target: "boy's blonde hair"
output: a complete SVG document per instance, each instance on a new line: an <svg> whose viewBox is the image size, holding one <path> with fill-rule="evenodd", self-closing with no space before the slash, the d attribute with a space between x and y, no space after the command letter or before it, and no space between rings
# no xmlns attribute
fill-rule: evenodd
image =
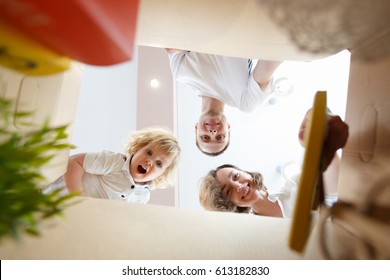
<svg viewBox="0 0 390 280"><path fill-rule="evenodd" d="M177 139L170 130L165 128L159 127L148 127L140 130L135 131L131 134L129 139L125 146L125 153L130 156L133 156L137 151L150 144L155 145L158 149L162 151L172 158L172 162L170 166L168 166L163 174L157 178L147 183L154 187L161 187L159 188L170 186L174 183L174 174L177 168L179 161L181 150Z"/></svg>

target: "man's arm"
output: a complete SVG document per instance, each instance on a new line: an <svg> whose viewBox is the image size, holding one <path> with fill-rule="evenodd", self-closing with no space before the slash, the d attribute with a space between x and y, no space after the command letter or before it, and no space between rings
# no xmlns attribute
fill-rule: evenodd
<svg viewBox="0 0 390 280"><path fill-rule="evenodd" d="M84 153L80 153L82 154L77 154L70 157L68 161L67 171L64 175L64 177L65 183L67 188L70 193L75 192L79 193L79 194L84 196L82 179L85 172L83 165L84 159L86 154Z"/></svg>
<svg viewBox="0 0 390 280"><path fill-rule="evenodd" d="M324 185L324 191L326 195L337 195L340 164L341 159L337 153L337 150L344 147L347 141L349 133L349 127L339 116L328 114L327 119L327 133L324 145L324 152L322 166ZM304 135L306 130L307 122L310 117L311 109L307 111L301 124L298 137L300 143L304 148Z"/></svg>
<svg viewBox="0 0 390 280"><path fill-rule="evenodd" d="M262 91L266 90L272 78L274 72L282 62L283 61L273 61L259 60L253 72L253 76L255 80L259 85Z"/></svg>
<svg viewBox="0 0 390 280"><path fill-rule="evenodd" d="M182 50L178 49L170 48L165 48L166 52L170 54L173 53L180 51Z"/></svg>

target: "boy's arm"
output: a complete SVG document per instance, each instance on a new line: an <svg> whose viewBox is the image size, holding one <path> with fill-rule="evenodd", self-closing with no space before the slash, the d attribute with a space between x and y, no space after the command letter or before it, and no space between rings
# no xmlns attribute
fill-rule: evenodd
<svg viewBox="0 0 390 280"><path fill-rule="evenodd" d="M339 116L335 115L328 115L327 131L327 137L325 143L325 149L324 160L324 168L328 167L335 158L335 153L336 155L337 150L342 148L346 145L349 135L349 127Z"/></svg>
<svg viewBox="0 0 390 280"><path fill-rule="evenodd" d="M323 156L322 171L326 170L334 159L337 160L339 159L335 157L337 150L342 148L346 145L349 135L349 128L348 124L343 121L340 117L336 115L328 114L327 119L327 132L326 139L324 144L325 152ZM298 137L301 144L304 148L304 134L306 130L306 126L311 113L311 109L307 111L307 112L301 124L299 131Z"/></svg>
<svg viewBox="0 0 390 280"><path fill-rule="evenodd" d="M348 126L340 117L336 115L332 115L328 113L327 120L327 137L324 144L325 152L323 156L322 169L323 172L324 188L325 195L330 195L332 196L337 195L338 184L340 164L341 160L340 156L337 154L337 150L343 148L348 140L349 130ZM311 108L306 114L301 124L298 137L300 143L304 148L304 135L306 128L307 122L310 117Z"/></svg>
<svg viewBox="0 0 390 280"><path fill-rule="evenodd" d="M339 155L336 152L333 159L323 174L324 185L324 189L325 195L337 195L340 164L341 160Z"/></svg>
<svg viewBox="0 0 390 280"><path fill-rule="evenodd" d="M85 172L84 168L83 167L83 162L86 154L84 153L80 153L82 154L77 154L70 157L68 163L67 170L64 176L65 183L67 188L70 193L75 192L79 193L80 195L84 195L82 179Z"/></svg>

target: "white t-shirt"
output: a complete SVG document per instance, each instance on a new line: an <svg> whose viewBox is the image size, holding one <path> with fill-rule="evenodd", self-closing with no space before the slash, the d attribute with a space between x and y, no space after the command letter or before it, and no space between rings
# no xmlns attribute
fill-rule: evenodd
<svg viewBox="0 0 390 280"><path fill-rule="evenodd" d="M292 218L294 211L298 188L298 185L300 174L291 177L291 178L286 181L285 185L281 188L280 192L274 194L270 194L269 197L270 200L277 200L282 211L283 218ZM329 206L333 205L337 200L337 196L325 195L325 199L324 203Z"/></svg>
<svg viewBox="0 0 390 280"><path fill-rule="evenodd" d="M83 185L85 194L91 197L121 200L134 203L148 203L150 196L150 187L146 185L136 185L129 171L130 157L126 157L125 155L108 151L104 151L99 153L87 153L84 159L83 166L86 173L83 175Z"/></svg>
<svg viewBox="0 0 390 280"><path fill-rule="evenodd" d="M187 84L196 90L200 96L206 96L214 98L230 106L235 107L244 112L250 112L265 101L272 91L272 86L268 86L266 92L263 92L253 77L253 73L248 71L248 59L222 56L185 51L177 51L168 54L171 70L174 78L179 82Z"/></svg>
<svg viewBox="0 0 390 280"><path fill-rule="evenodd" d="M269 195L269 199L274 201L277 200L280 207L282 212L283 218L292 218L295 205L296 198L297 192L297 184L299 176L298 176L291 179L287 180L285 184L278 193L272 194Z"/></svg>
<svg viewBox="0 0 390 280"><path fill-rule="evenodd" d="M150 198L150 193L151 187L146 185L136 185L129 171L129 164L131 159L122 154L106 151L99 153L87 153L84 159L83 166L85 172L83 178L83 187L86 196L98 198L121 200L133 203L147 203ZM60 194L65 195L69 194L69 193L65 185L63 175L54 182L43 189L42 192L48 194L56 190L60 190Z"/></svg>

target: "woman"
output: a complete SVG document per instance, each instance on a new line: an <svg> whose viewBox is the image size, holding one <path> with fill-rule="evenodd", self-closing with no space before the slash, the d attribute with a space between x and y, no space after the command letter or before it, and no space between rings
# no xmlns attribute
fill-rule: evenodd
<svg viewBox="0 0 390 280"><path fill-rule="evenodd" d="M292 217L295 201L299 174L289 179L279 193L270 195L263 183L262 175L257 172L251 172L245 171L233 165L222 165L211 171L203 179L200 186L200 192L199 197L200 203L205 210L236 212L278 217ZM325 145L327 152L324 156L324 160L323 164L325 189L325 203L329 205L333 203L337 200L337 188L338 174L340 159L336 153L337 150L345 145L348 137L348 125L341 120L339 116L328 115L328 133ZM299 140L303 146L303 137L310 110L308 111L301 125L299 132Z"/></svg>
<svg viewBox="0 0 390 280"><path fill-rule="evenodd" d="M234 165L226 164L218 167L210 172L203 180L200 187L200 193L199 197L202 207L207 210L218 211L236 212L241 213L250 213L260 215L278 217L285 217L284 209L278 197L270 197L266 187L263 184L263 179L261 174L257 172L252 172L244 171Z"/></svg>

